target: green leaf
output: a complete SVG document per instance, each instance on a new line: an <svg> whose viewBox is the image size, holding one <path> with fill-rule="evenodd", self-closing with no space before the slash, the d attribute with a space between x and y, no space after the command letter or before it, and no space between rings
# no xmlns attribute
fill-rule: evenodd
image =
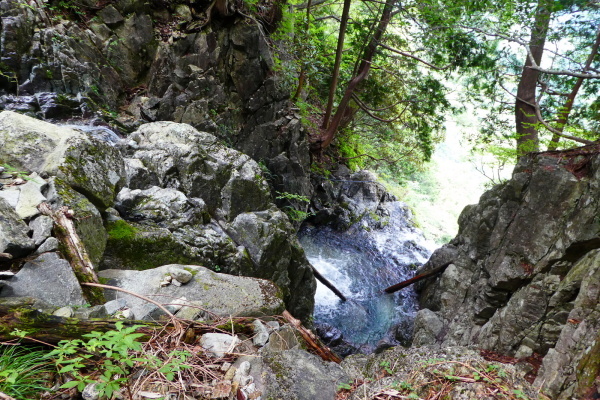
<svg viewBox="0 0 600 400"><path fill-rule="evenodd" d="M67 382L60 386L60 388L68 389L71 388L78 386L81 382L82 381L73 380L68 382Z"/></svg>

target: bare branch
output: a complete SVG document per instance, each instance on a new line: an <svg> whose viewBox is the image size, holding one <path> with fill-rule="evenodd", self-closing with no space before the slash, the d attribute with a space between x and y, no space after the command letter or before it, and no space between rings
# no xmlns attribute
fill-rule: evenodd
<svg viewBox="0 0 600 400"><path fill-rule="evenodd" d="M416 56L409 53L404 52L386 45L380 42L379 46L400 55L411 58L436 70L441 71L448 69L451 65L448 65L443 67L439 67L432 64Z"/></svg>
<svg viewBox="0 0 600 400"><path fill-rule="evenodd" d="M554 70L550 69L542 68L536 65L533 65L524 67L543 73L551 75L558 75L575 77L583 79L600 79L600 74L596 74L583 72L576 72L565 70Z"/></svg>
<svg viewBox="0 0 600 400"><path fill-rule="evenodd" d="M393 122L397 120L401 117L402 113L391 119L384 119L373 114L367 106L360 100L356 94L352 94L352 97L361 109L371 117L381 122L388 123L389 123Z"/></svg>

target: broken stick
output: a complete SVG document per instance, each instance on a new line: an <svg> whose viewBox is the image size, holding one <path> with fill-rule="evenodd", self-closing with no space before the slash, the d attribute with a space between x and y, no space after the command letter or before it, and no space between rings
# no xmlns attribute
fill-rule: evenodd
<svg viewBox="0 0 600 400"><path fill-rule="evenodd" d="M422 273L412 278L391 286L385 289L384 292L389 293L393 293L397 291L413 284L417 282L443 272L451 263L450 262L435 268L427 272Z"/></svg>
<svg viewBox="0 0 600 400"><path fill-rule="evenodd" d="M317 279L333 292L333 293L343 301L347 301L347 298L330 282L318 271L317 271L315 267L311 265L312 270L315 277Z"/></svg>
<svg viewBox="0 0 600 400"><path fill-rule="evenodd" d="M50 217L54 221L55 227L55 234L60 243L63 244L64 255L73 269L76 276L80 283L99 283L94 267L87 252L76 231L72 218L73 218L72 211L66 207L62 207L57 210L52 210L47 203L42 203L37 207L41 213ZM92 306L106 303L103 290L100 287L82 286L83 295Z"/></svg>
<svg viewBox="0 0 600 400"><path fill-rule="evenodd" d="M281 314L300 334L303 338L309 347L317 353L323 360L327 361L331 361L339 364L342 361L341 358L334 353L327 347L322 344L316 335L309 330L304 327L299 320L295 318L286 310Z"/></svg>

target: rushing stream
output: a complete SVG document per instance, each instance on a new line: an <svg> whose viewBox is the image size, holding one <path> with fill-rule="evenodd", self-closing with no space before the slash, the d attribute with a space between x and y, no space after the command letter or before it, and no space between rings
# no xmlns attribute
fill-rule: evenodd
<svg viewBox="0 0 600 400"><path fill-rule="evenodd" d="M338 232L326 227L306 227L299 233L299 238L312 265L341 291L349 299L344 304L332 292L319 282L316 293L315 320L318 324L328 324L340 330L345 340L367 352L372 351L382 338L391 343L396 343L394 328L400 325L400 329L410 329L416 310L416 295L411 287L390 295L383 293L383 289L413 276L416 268L426 261L432 249L432 245L426 242L421 233L411 226L407 219L407 212L399 202L387 203L389 218L382 229L373 229L366 222L361 226L354 226L345 232Z"/></svg>

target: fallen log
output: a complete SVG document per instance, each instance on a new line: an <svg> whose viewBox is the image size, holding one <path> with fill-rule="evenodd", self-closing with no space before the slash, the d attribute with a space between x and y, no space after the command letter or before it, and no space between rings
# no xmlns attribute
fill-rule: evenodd
<svg viewBox="0 0 600 400"><path fill-rule="evenodd" d="M404 288L422 280L433 276L441 273L453 262L450 262L435 268L431 270L420 274L412 278L388 287L383 291L386 293L393 293Z"/></svg>
<svg viewBox="0 0 600 400"><path fill-rule="evenodd" d="M38 207L39 211L44 215L49 216L54 222L55 227L54 231L57 238L62 245L63 254L72 267L75 274L80 283L99 283L94 267L88 254L75 229L73 221L73 212L66 207L62 207L57 210L52 210L47 203L41 203ZM83 294L87 301L92 305L104 304L106 301L103 290L99 287L83 286L82 288Z"/></svg>
<svg viewBox="0 0 600 400"><path fill-rule="evenodd" d="M290 324L293 327L298 331L303 338L310 349L311 349L325 361L331 361L339 364L342 361L341 358L334 353L327 347L322 344L316 335L309 330L304 327L299 320L295 318L286 310L281 314Z"/></svg>
<svg viewBox="0 0 600 400"><path fill-rule="evenodd" d="M82 335L95 331L103 332L115 329L115 323L121 321L125 326L142 325L136 332L150 335L154 329L163 329L164 325L146 321L137 321L118 319L103 319L85 320L74 318L59 317L41 312L34 307L35 299L31 298L5 298L0 305L0 341L6 342L15 340L19 337L11 333L18 331L24 332L25 336L21 341L27 343L40 343L55 344L62 340L82 339Z"/></svg>
<svg viewBox="0 0 600 400"><path fill-rule="evenodd" d="M347 298L329 281L313 266L311 265L312 270L315 277L317 279L333 292L333 293L343 301L346 302Z"/></svg>

